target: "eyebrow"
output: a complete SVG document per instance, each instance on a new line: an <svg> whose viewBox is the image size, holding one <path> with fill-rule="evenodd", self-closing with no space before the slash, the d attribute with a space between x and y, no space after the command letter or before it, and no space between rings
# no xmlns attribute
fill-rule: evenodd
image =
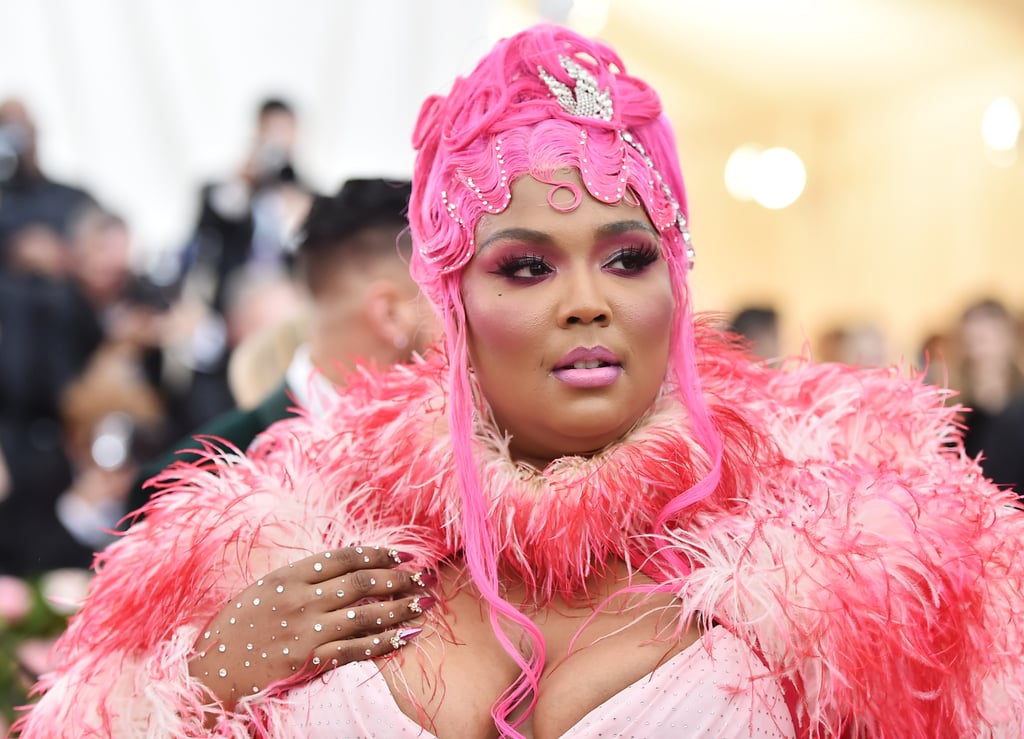
<svg viewBox="0 0 1024 739"><path fill-rule="evenodd" d="M527 228L513 227L496 232L477 245L480 250L494 242L504 240L512 240L533 243L543 243L550 242L551 238L548 233ZM596 235L601 238L617 235L638 230L645 231L655 238L659 238L658 233L646 222L639 220L624 220L602 225L596 229Z"/></svg>
<svg viewBox="0 0 1024 739"><path fill-rule="evenodd" d="M607 224L598 228L596 233L600 236L612 236L632 231L641 230L646 232L656 238L660 237L650 224L640 220L625 220Z"/></svg>
<svg viewBox="0 0 1024 739"><path fill-rule="evenodd" d="M547 233L531 229L521 228L510 228L495 232L477 245L478 250L484 248L495 241L508 240L521 241L533 243L541 243L550 241L550 237Z"/></svg>

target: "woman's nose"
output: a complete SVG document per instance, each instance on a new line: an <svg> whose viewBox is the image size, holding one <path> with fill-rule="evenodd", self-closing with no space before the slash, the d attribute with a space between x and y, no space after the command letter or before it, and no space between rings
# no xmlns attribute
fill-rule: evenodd
<svg viewBox="0 0 1024 739"><path fill-rule="evenodd" d="M600 287L599 278L587 274L567 276L562 286L565 291L562 301L558 324L562 327L579 324L590 324L607 325L611 318L610 306Z"/></svg>

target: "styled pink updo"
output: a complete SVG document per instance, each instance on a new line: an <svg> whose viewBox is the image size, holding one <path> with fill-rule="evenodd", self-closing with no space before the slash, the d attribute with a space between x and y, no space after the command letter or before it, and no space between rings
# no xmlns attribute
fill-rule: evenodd
<svg viewBox="0 0 1024 739"><path fill-rule="evenodd" d="M526 173L546 181L555 169L574 168L583 173L587 189L598 200L616 203L631 189L662 233L670 262L687 255L682 232L671 233L679 215L685 216L685 196L673 135L657 93L644 82L627 74L621 60L605 43L586 39L562 27L540 25L499 42L470 75L456 79L448 96L433 95L423 103L412 140L417 152L409 217L416 248L412 263L413 275L436 306L444 313L451 284L474 253L473 233L481 214L502 212L509 202L511 183ZM575 82L563 65L565 58L581 66L595 78L599 92L606 92L611 102L607 117L573 114L553 94L542 73L572 88ZM638 145L628 144L624 134Z"/></svg>
<svg viewBox="0 0 1024 739"><path fill-rule="evenodd" d="M525 174L550 183L557 169L577 169L589 194L601 202L640 201L659 232L675 295L668 387L679 394L687 411L694 438L707 454L708 475L661 510L653 534L658 535L678 512L713 492L720 478L722 443L701 393L695 358L694 324L685 277L693 259L686 222L686 200L673 134L656 91L628 73L617 54L608 46L553 25L539 25L498 42L469 75L456 79L448 96L435 95L424 101L412 139L417 152L409 214L414 245L410 271L443 320L445 348L450 361L449 417L455 461L461 486L465 561L477 587L490 605L491 621L499 640L523 672L491 711L501 736L518 734L506 718L519 704L534 702L544 661L543 639L532 622L500 596L497 561L501 542L496 542L473 456L474 423L481 422L472 395L461 283L462 271L475 254L474 231L482 215L502 212L510 202L512 183ZM510 621L527 633L533 642L533 651L524 657L503 629ZM684 575L689 564L667 552L660 564L665 570Z"/></svg>

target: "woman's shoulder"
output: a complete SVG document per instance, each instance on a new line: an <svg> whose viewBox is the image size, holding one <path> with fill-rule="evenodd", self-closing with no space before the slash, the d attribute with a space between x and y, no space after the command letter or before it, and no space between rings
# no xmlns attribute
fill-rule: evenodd
<svg viewBox="0 0 1024 739"><path fill-rule="evenodd" d="M719 399L740 405L781 452L780 463L757 470L743 515L717 521L702 549L706 562L685 585L697 597L694 607L721 616L759 646L774 669L793 678L823 723L839 726L852 718L856 728L872 733L889 726L892 715L912 735L964 735L1014 718L1001 712L1000 705L1016 705L1024 689L1018 649L1024 636L1014 615L1022 608L1024 522L1013 495L986 481L976 462L963 453L950 394L899 368L863 369L797 359L773 368L740 364L734 355L719 353L712 373ZM992 650L993 642L1015 647ZM728 377L746 387L730 388Z"/></svg>
<svg viewBox="0 0 1024 739"><path fill-rule="evenodd" d="M951 391L928 384L922 375L907 367L863 368L834 363L817 363L806 357L793 357L773 363L760 362L724 341L705 338L700 344L700 375L711 404L732 408L774 441L785 457L794 461L859 457L899 465L933 455L946 455L961 448L961 431L955 420L960 407L951 401Z"/></svg>
<svg viewBox="0 0 1024 739"><path fill-rule="evenodd" d="M317 411L303 410L294 418L285 419L271 427L278 431L304 429L325 434L338 433L353 425L363 428L384 424L410 412L442 406L448 375L448 362L441 351L432 351L424 357L416 356L409 364L399 364L381 368L358 364L335 389L321 393L316 400Z"/></svg>

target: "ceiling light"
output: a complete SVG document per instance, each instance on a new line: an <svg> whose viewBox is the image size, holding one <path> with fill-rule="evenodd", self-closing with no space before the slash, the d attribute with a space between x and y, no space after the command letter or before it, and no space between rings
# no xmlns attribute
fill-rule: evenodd
<svg viewBox="0 0 1024 739"><path fill-rule="evenodd" d="M781 147L775 147L764 150L754 144L746 144L736 149L726 163L724 175L727 191L736 199L742 201L754 200L765 208L778 209L786 207L795 201L803 191L806 181L806 171L802 160L791 150Z"/></svg>
<svg viewBox="0 0 1024 739"><path fill-rule="evenodd" d="M796 200L803 191L806 181L806 171L802 161L793 151L780 147L764 150L757 158L752 189L753 199L764 207L771 209L785 208Z"/></svg>
<svg viewBox="0 0 1024 739"><path fill-rule="evenodd" d="M753 186L754 174L757 160L762 151L759 146L752 144L747 144L737 148L727 160L724 173L725 186L730 195L736 199L745 202L753 199Z"/></svg>
<svg viewBox="0 0 1024 739"><path fill-rule="evenodd" d="M981 132L986 146L991 150L997 152L1005 152L1013 150L1017 145L1021 127L1021 113L1013 100L1008 97L1000 97L992 102L985 111L982 121Z"/></svg>

